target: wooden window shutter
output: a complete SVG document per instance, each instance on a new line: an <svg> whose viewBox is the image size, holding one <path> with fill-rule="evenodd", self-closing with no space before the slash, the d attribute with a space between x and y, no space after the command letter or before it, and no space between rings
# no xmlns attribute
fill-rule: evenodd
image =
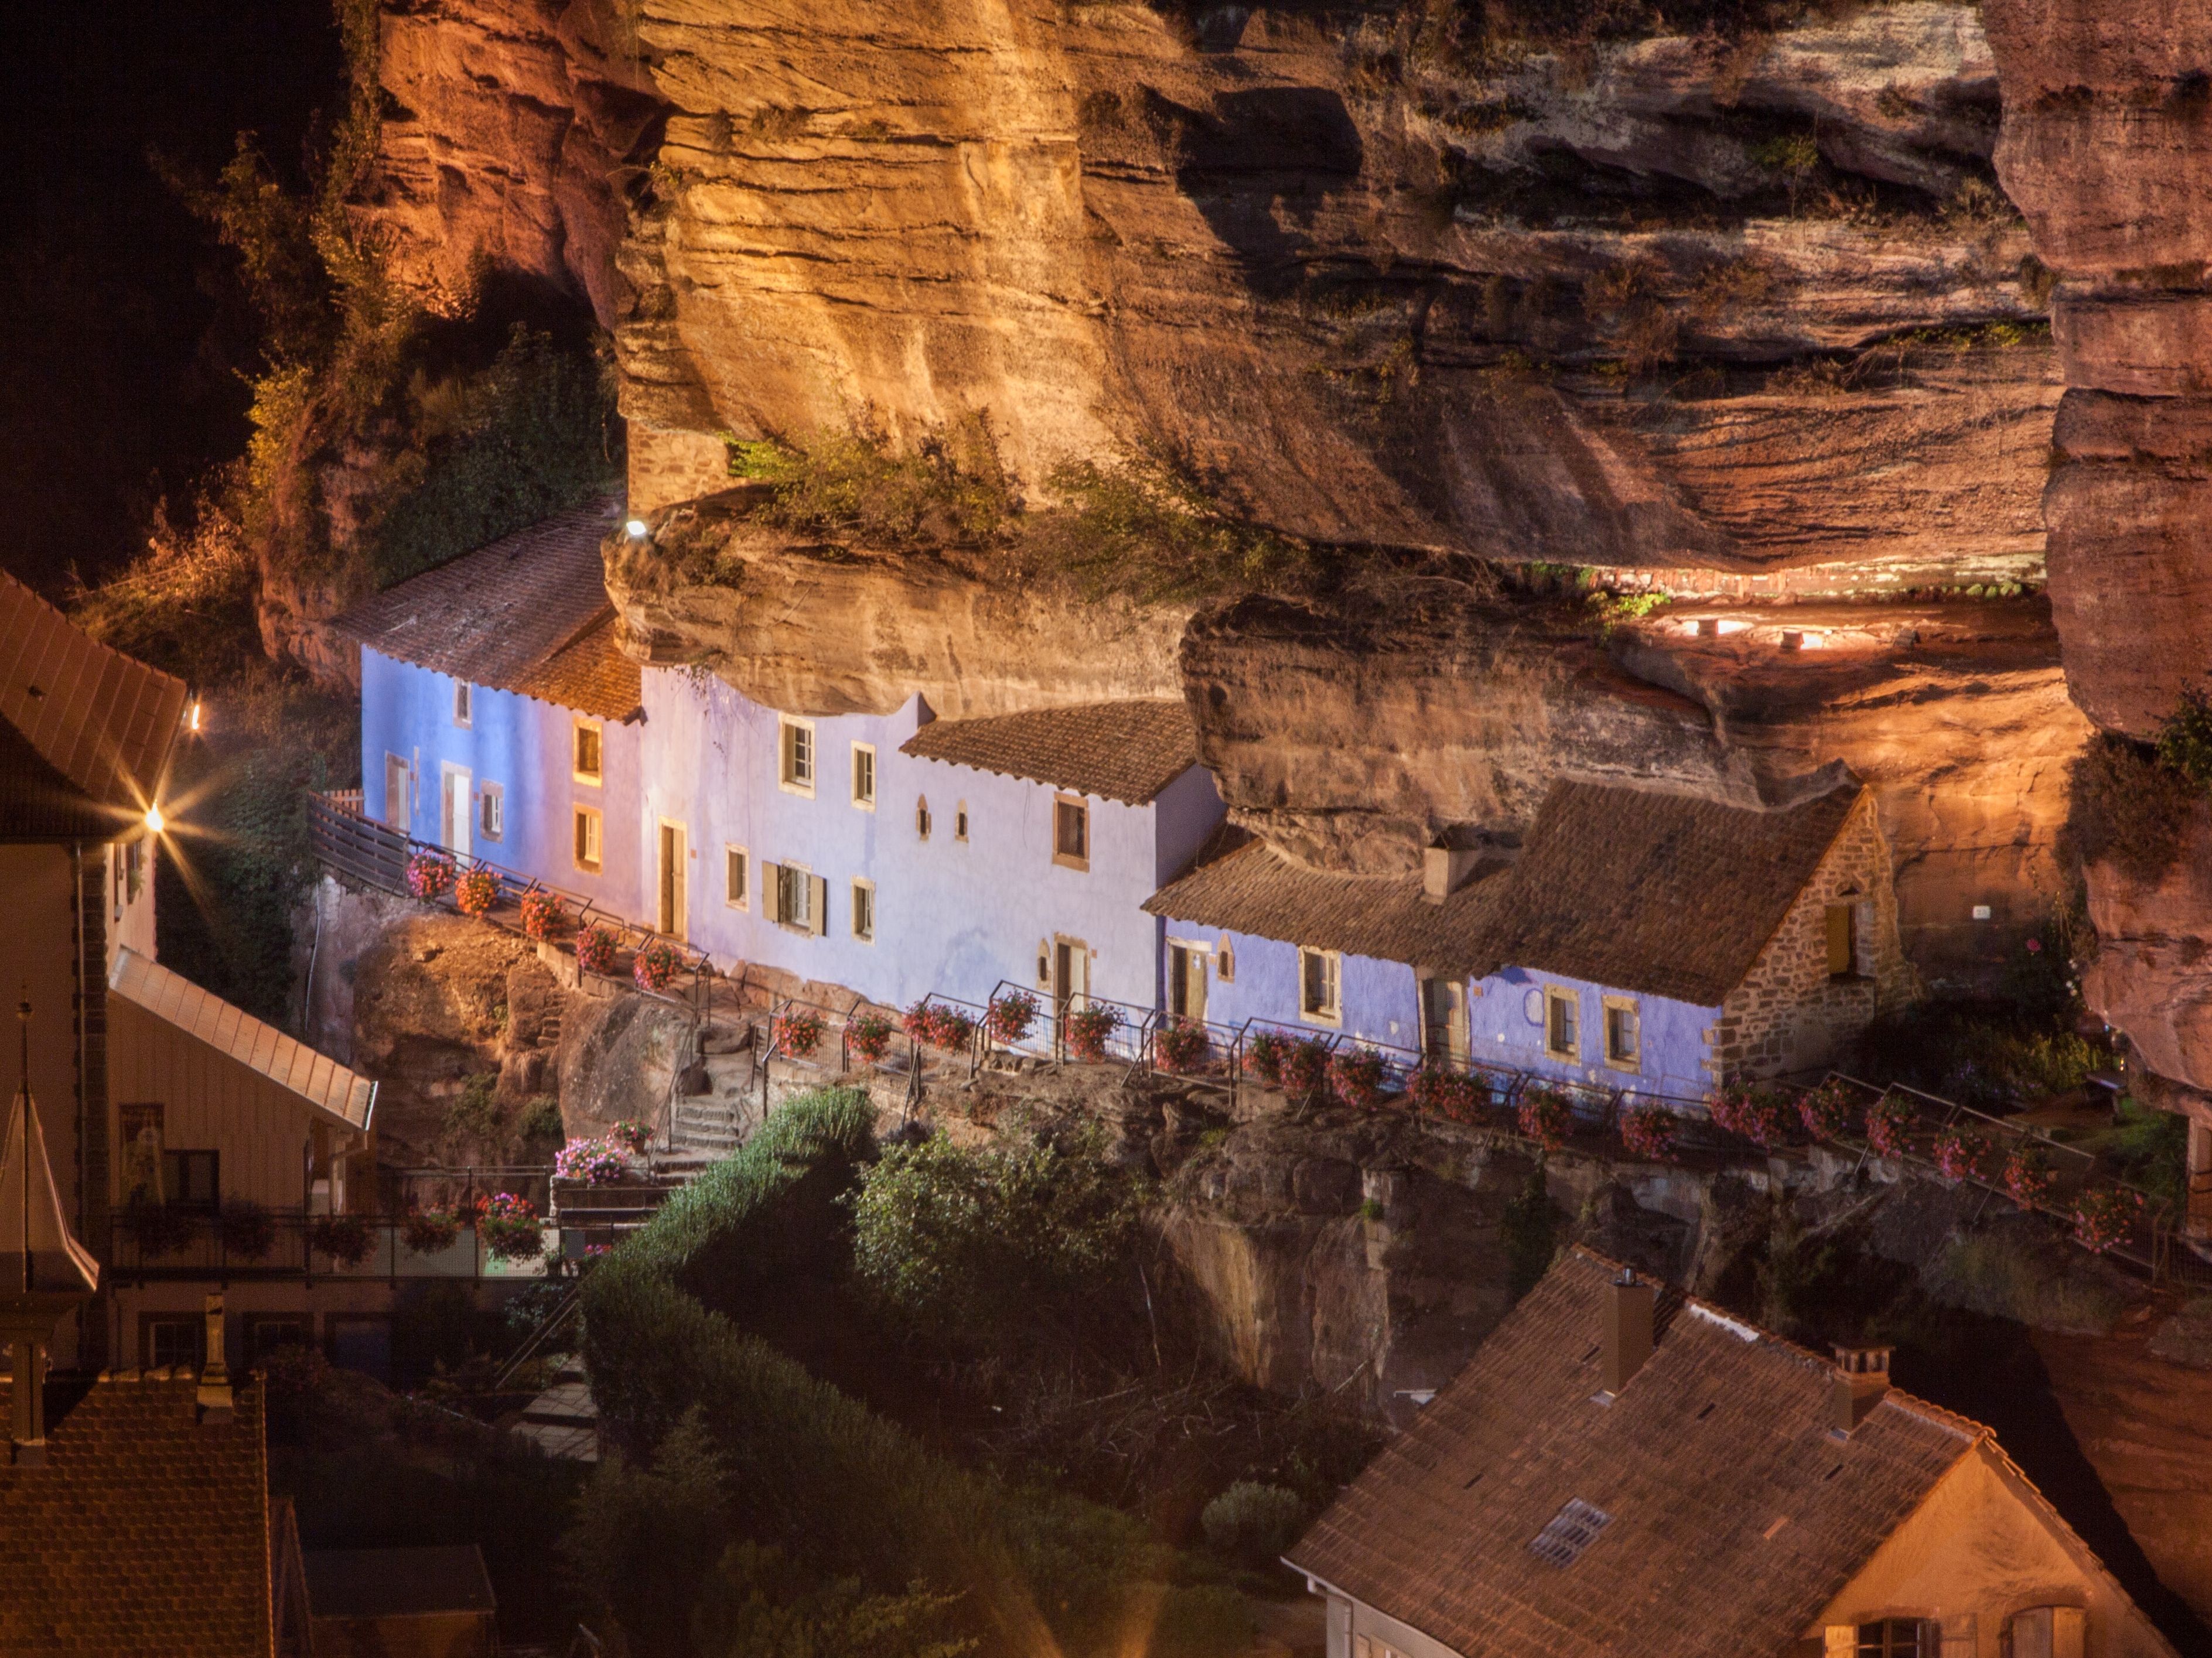
<svg viewBox="0 0 2212 1658"><path fill-rule="evenodd" d="M1977 1658L1977 1621L1975 1613L1967 1612L1943 1619L1940 1622L1941 1658Z"/></svg>
<svg viewBox="0 0 2212 1658"><path fill-rule="evenodd" d="M2087 1648L2086 1637L2087 1612L2085 1608L2061 1606L2051 1608L2051 1658L2085 1658Z"/></svg>
<svg viewBox="0 0 2212 1658"><path fill-rule="evenodd" d="M811 931L817 936L825 936L827 931L828 884L825 878L809 875Z"/></svg>
<svg viewBox="0 0 2212 1658"><path fill-rule="evenodd" d="M764 919L772 922L781 922L783 919L781 906L781 866L772 862L764 862L761 867L760 890Z"/></svg>
<svg viewBox="0 0 2212 1658"><path fill-rule="evenodd" d="M1856 1658L1857 1645L1857 1629L1854 1625L1826 1625L1824 1631L1824 1658Z"/></svg>

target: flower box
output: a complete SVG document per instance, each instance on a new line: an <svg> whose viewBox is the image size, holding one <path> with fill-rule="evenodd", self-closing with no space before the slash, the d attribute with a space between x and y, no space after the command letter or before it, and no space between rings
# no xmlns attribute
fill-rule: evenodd
<svg viewBox="0 0 2212 1658"><path fill-rule="evenodd" d="M1816 1141L1828 1143L1837 1142L1852 1132L1856 1121L1856 1102L1850 1086L1832 1078L1806 1091L1798 1101L1799 1115L1807 1133Z"/></svg>
<svg viewBox="0 0 2212 1658"><path fill-rule="evenodd" d="M1316 1037L1289 1040L1284 1049L1279 1066L1280 1084L1288 1098L1307 1100L1322 1088L1328 1078L1331 1048L1326 1040Z"/></svg>
<svg viewBox="0 0 2212 1658"><path fill-rule="evenodd" d="M948 1052L958 1052L970 1045L976 1027L975 1020L961 1010L926 999L907 1011L902 1021L908 1034L922 1043Z"/></svg>
<svg viewBox="0 0 2212 1658"><path fill-rule="evenodd" d="M1482 1122L1491 1094L1487 1085L1479 1078L1431 1064L1414 1072L1409 1083L1409 1095L1418 1111L1466 1125Z"/></svg>
<svg viewBox="0 0 2212 1658"><path fill-rule="evenodd" d="M337 1214L317 1217L310 1228L310 1242L313 1250L345 1266L357 1266L368 1259L374 1247L374 1237L368 1222L360 1215Z"/></svg>
<svg viewBox="0 0 2212 1658"><path fill-rule="evenodd" d="M1918 1119L1917 1109L1909 1100L1895 1095L1886 1095L1867 1108L1865 1133L1869 1145L1878 1155L1896 1159L1905 1155L1910 1147L1911 1137Z"/></svg>
<svg viewBox="0 0 2212 1658"><path fill-rule="evenodd" d="M142 1198L133 1199L125 1210L125 1220L136 1239L142 1258L179 1254L198 1240L201 1235L200 1219L190 1211Z"/></svg>
<svg viewBox="0 0 2212 1658"><path fill-rule="evenodd" d="M634 1120L623 1120L616 1122L609 1128L607 1139L634 1156L643 1156L651 1139L652 1130L646 1123Z"/></svg>
<svg viewBox="0 0 2212 1658"><path fill-rule="evenodd" d="M597 1185L617 1183L630 1174L629 1157L624 1150L605 1139L572 1139L556 1157L554 1169L556 1177Z"/></svg>
<svg viewBox="0 0 2212 1658"><path fill-rule="evenodd" d="M895 1028L891 1021L881 1013L869 1011L848 1019L846 1028L847 1042L851 1051L867 1064L879 1063L888 1049Z"/></svg>
<svg viewBox="0 0 2212 1658"><path fill-rule="evenodd" d="M218 1230L223 1254L228 1258L248 1261L259 1261L268 1257L276 1244L276 1224L267 1207L249 1200L227 1206L222 1212Z"/></svg>
<svg viewBox="0 0 2212 1658"><path fill-rule="evenodd" d="M1270 1088L1282 1085L1282 1063L1288 1044L1286 1039L1273 1032L1264 1030L1254 1035L1246 1050L1244 1061L1246 1069Z"/></svg>
<svg viewBox="0 0 2212 1658"><path fill-rule="evenodd" d="M533 1206L527 1200L512 1193L499 1193L478 1204L478 1232L487 1251L495 1258L506 1260L520 1260L541 1253L544 1248L543 1224Z"/></svg>
<svg viewBox="0 0 2212 1658"><path fill-rule="evenodd" d="M1788 1141L1791 1112L1783 1094L1771 1086L1737 1083L1723 1086L1707 1097L1708 1114L1716 1125L1768 1151Z"/></svg>
<svg viewBox="0 0 2212 1658"><path fill-rule="evenodd" d="M411 1211L402 1224L402 1239L411 1254L421 1256L435 1255L453 1247L458 1242L461 1228L459 1218L448 1210Z"/></svg>
<svg viewBox="0 0 2212 1658"><path fill-rule="evenodd" d="M1671 1160L1682 1121L1676 1113L1662 1106L1641 1106L1625 1110L1619 1121L1619 1132L1625 1148L1632 1154L1655 1162Z"/></svg>
<svg viewBox="0 0 2212 1658"><path fill-rule="evenodd" d="M477 866L464 872L456 878L453 890L456 907L465 914L479 918L488 914L497 903L501 885L499 877L490 871Z"/></svg>
<svg viewBox="0 0 2212 1658"><path fill-rule="evenodd" d="M577 936L575 947L579 966L582 970L603 976L611 975L615 970L618 950L618 938L614 930L603 924L595 922L582 929Z"/></svg>
<svg viewBox="0 0 2212 1658"><path fill-rule="evenodd" d="M1946 1181L1954 1183L1979 1177L1988 1160L1991 1147L1987 1139L1977 1132L1947 1127L1936 1132L1932 1143L1932 1155L1939 1173Z"/></svg>
<svg viewBox="0 0 2212 1658"><path fill-rule="evenodd" d="M423 851L414 853L406 866L406 881L410 892L419 900L432 901L441 896L452 887L456 874L453 859L440 853Z"/></svg>
<svg viewBox="0 0 2212 1658"><path fill-rule="evenodd" d="M772 1027L773 1043L776 1050L792 1058L805 1059L811 1055L818 1047L823 1027L820 1016L812 1011L802 1009L788 1009L775 1017Z"/></svg>
<svg viewBox="0 0 2212 1658"><path fill-rule="evenodd" d="M2003 1184L2017 1206L2024 1210L2032 1210L2048 1199L2056 1186L2056 1175L2051 1167L2048 1153L2041 1145L2028 1142L2017 1147L2008 1157L2003 1172Z"/></svg>
<svg viewBox="0 0 2212 1658"><path fill-rule="evenodd" d="M2076 1200L2073 1212L2073 1236L2083 1246L2100 1254L2126 1241L2142 1209L2139 1194L2124 1188L2108 1187L2084 1191Z"/></svg>
<svg viewBox="0 0 2212 1658"><path fill-rule="evenodd" d="M1343 1103L1356 1109L1374 1110L1382 1103L1386 1069L1382 1055L1371 1050L1355 1048L1334 1054L1329 1062L1328 1072L1332 1090Z"/></svg>
<svg viewBox="0 0 2212 1658"><path fill-rule="evenodd" d="M1063 1023L1067 1049L1077 1060L1096 1063L1106 1060L1106 1042L1123 1022L1119 1009L1092 1005L1068 1013Z"/></svg>
<svg viewBox="0 0 2212 1658"><path fill-rule="evenodd" d="M656 937L649 939L635 951L632 978L639 990L653 993L665 992L683 967L683 955L677 946L667 939Z"/></svg>

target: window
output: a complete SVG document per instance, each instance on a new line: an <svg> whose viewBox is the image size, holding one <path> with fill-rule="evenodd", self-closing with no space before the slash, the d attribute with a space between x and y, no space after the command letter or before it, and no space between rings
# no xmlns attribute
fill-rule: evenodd
<svg viewBox="0 0 2212 1658"><path fill-rule="evenodd" d="M482 786L479 809L480 830L486 839L499 840L503 833L503 786L495 783L487 783Z"/></svg>
<svg viewBox="0 0 2212 1658"><path fill-rule="evenodd" d="M749 908L749 858L745 848L733 846L726 847L726 903L739 908Z"/></svg>
<svg viewBox="0 0 2212 1658"><path fill-rule="evenodd" d="M826 932L826 882L799 865L768 865L763 878L763 896L769 907L766 918L797 931L819 935Z"/></svg>
<svg viewBox="0 0 2212 1658"><path fill-rule="evenodd" d="M1337 952L1301 948L1299 954L1301 989L1301 1012L1310 1020L1334 1023L1340 1020L1340 957Z"/></svg>
<svg viewBox="0 0 2212 1658"><path fill-rule="evenodd" d="M200 1367L206 1319L202 1315L165 1315L145 1318L142 1327L142 1348L144 1363L151 1368Z"/></svg>
<svg viewBox="0 0 2212 1658"><path fill-rule="evenodd" d="M1089 857L1088 807L1080 797L1063 795L1055 798L1054 814L1054 863L1087 872Z"/></svg>
<svg viewBox="0 0 2212 1658"><path fill-rule="evenodd" d="M915 817L916 831L919 839L925 841L928 840L931 833L933 820L926 797L918 798Z"/></svg>
<svg viewBox="0 0 2212 1658"><path fill-rule="evenodd" d="M1232 947L1229 939L1225 936L1218 940L1216 950L1216 975L1218 981L1224 983L1233 983L1235 979L1235 963Z"/></svg>
<svg viewBox="0 0 2212 1658"><path fill-rule="evenodd" d="M258 1366L279 1347L286 1345L309 1345L312 1342L312 1315L252 1315L246 1319L246 1329L248 1366Z"/></svg>
<svg viewBox="0 0 2212 1658"><path fill-rule="evenodd" d="M212 1151L165 1151L162 1154L162 1192L167 1202L174 1206L210 1210L220 1206L219 1154Z"/></svg>
<svg viewBox="0 0 2212 1658"><path fill-rule="evenodd" d="M1579 1060L1579 998L1574 992L1547 988L1546 994L1546 1050L1552 1056L1573 1061Z"/></svg>
<svg viewBox="0 0 2212 1658"><path fill-rule="evenodd" d="M466 682L456 681L453 685L453 722L458 727L468 727L471 722L472 687Z"/></svg>
<svg viewBox="0 0 2212 1658"><path fill-rule="evenodd" d="M573 771L575 780L596 786L604 781L603 727L601 722L579 720L575 722L573 730Z"/></svg>
<svg viewBox="0 0 2212 1658"><path fill-rule="evenodd" d="M873 811L876 805L876 751L872 745L856 743L852 745L851 776L852 802L858 808Z"/></svg>
<svg viewBox="0 0 2212 1658"><path fill-rule="evenodd" d="M963 800L957 803L956 809L955 830L956 841L966 842L969 837L968 809Z"/></svg>
<svg viewBox="0 0 2212 1658"><path fill-rule="evenodd" d="M1941 1647L1931 1625L1919 1619L1887 1619L1858 1625L1857 1635L1857 1658L1936 1658Z"/></svg>
<svg viewBox="0 0 2212 1658"><path fill-rule="evenodd" d="M2086 1643L2086 1610L2078 1606L2047 1606L2015 1612L2006 1623L2002 1649L2008 1658L2082 1658Z"/></svg>
<svg viewBox="0 0 2212 1658"><path fill-rule="evenodd" d="M1638 1005L1632 999L1608 996L1603 1001L1605 1053L1607 1066L1632 1071L1640 1067L1640 1020Z"/></svg>
<svg viewBox="0 0 2212 1658"><path fill-rule="evenodd" d="M1857 910L1856 903L1830 904L1826 912L1828 971L1832 977L1843 978L1855 976L1858 969Z"/></svg>
<svg viewBox="0 0 2212 1658"><path fill-rule="evenodd" d="M851 928L854 938L872 943L875 931L875 890L872 883L857 878L851 886Z"/></svg>
<svg viewBox="0 0 2212 1658"><path fill-rule="evenodd" d="M785 719L780 722L780 786L787 791L811 797L814 792L815 766L815 732L810 724Z"/></svg>
<svg viewBox="0 0 2212 1658"><path fill-rule="evenodd" d="M603 819L601 812L593 807L576 806L574 812L574 859L577 869L592 873L599 873L602 867L603 848Z"/></svg>

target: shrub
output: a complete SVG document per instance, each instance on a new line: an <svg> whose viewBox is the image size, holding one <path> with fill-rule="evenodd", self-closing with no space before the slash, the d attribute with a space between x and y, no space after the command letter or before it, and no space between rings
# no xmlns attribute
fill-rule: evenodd
<svg viewBox="0 0 2212 1658"><path fill-rule="evenodd" d="M567 905L559 895L544 891L533 891L525 895L520 902L520 919L525 935L534 941L550 942L564 935L570 923Z"/></svg>
<svg viewBox="0 0 2212 1658"><path fill-rule="evenodd" d="M1930 1296L1942 1303L2049 1330L2099 1335L2108 1333L2125 1307L2125 1297L2108 1265L2068 1249L2047 1235L2039 1238L2017 1222L1953 1238L1921 1277Z"/></svg>
<svg viewBox="0 0 2212 1658"><path fill-rule="evenodd" d="M241 1200L224 1206L218 1230L224 1256L252 1262L264 1260L272 1252L276 1239L276 1224L267 1207L252 1200Z"/></svg>
<svg viewBox="0 0 2212 1658"><path fill-rule="evenodd" d="M1174 1021L1162 1026L1155 1035L1155 1056L1161 1067L1171 1072L1187 1074L1203 1069L1211 1054L1211 1042L1207 1030L1201 1022Z"/></svg>
<svg viewBox="0 0 2212 1658"><path fill-rule="evenodd" d="M1850 1133L1857 1122L1856 1099L1850 1085L1832 1078L1806 1091L1798 1100L1799 1116L1808 1134L1820 1143L1837 1142Z"/></svg>
<svg viewBox="0 0 2212 1658"><path fill-rule="evenodd" d="M619 1120L611 1126L606 1137L611 1143L633 1156L643 1156L652 1139L652 1130L647 1124L635 1120Z"/></svg>
<svg viewBox="0 0 2212 1658"><path fill-rule="evenodd" d="M2106 734L2087 743L2070 768L2067 837L2084 863L2110 862L2138 882L2155 883L2179 858L2193 817L2200 811L2203 791L2174 766L2160 763L2154 752L2121 737Z"/></svg>
<svg viewBox="0 0 2212 1658"><path fill-rule="evenodd" d="M1979 1176L1992 1149L1987 1139L1977 1132L1947 1127L1937 1131L1933 1139L1932 1156L1939 1172L1944 1179L1954 1183Z"/></svg>
<svg viewBox="0 0 2212 1658"><path fill-rule="evenodd" d="M881 1060L888 1048L895 1028L891 1021L883 1014L871 1011L854 1017L847 1023L847 1038L852 1051L866 1062L872 1065Z"/></svg>
<svg viewBox="0 0 2212 1658"><path fill-rule="evenodd" d="M556 1177L598 1185L615 1183L627 1177L630 1171L629 1158L623 1149L603 1139L571 1139L556 1157L554 1171Z"/></svg>
<svg viewBox="0 0 2212 1658"><path fill-rule="evenodd" d="M1893 1093L1886 1093L1866 1109L1865 1129L1868 1143L1878 1155L1898 1159L1907 1153L1918 1118L1917 1109L1908 1097Z"/></svg>
<svg viewBox="0 0 2212 1658"><path fill-rule="evenodd" d="M776 1050L797 1059L804 1059L811 1055L818 1047L823 1027L820 1016L811 1010L787 1008L773 1020L772 1040Z"/></svg>
<svg viewBox="0 0 2212 1658"><path fill-rule="evenodd" d="M1209 1502L1201 1512L1200 1527L1208 1545L1218 1552L1253 1565L1270 1565L1295 1541L1306 1516L1306 1504L1296 1492L1281 1486L1249 1481L1237 1481Z"/></svg>
<svg viewBox="0 0 2212 1658"><path fill-rule="evenodd" d="M541 1141L563 1139L565 1133L565 1125L558 1100L550 1095L540 1095L534 1097L522 1113L518 1124L519 1132L526 1139Z"/></svg>
<svg viewBox="0 0 2212 1658"><path fill-rule="evenodd" d="M411 1253L419 1255L435 1255L456 1244L461 1230L459 1219L450 1209L410 1210L402 1224L402 1240Z"/></svg>
<svg viewBox="0 0 2212 1658"><path fill-rule="evenodd" d="M844 535L880 544L943 544L980 545L996 538L1015 505L987 425L976 416L933 436L914 454L896 455L872 434L842 436L825 434L790 445L773 440L737 441L729 446L732 475L770 485L774 500L763 515L792 530Z"/></svg>
<svg viewBox="0 0 2212 1658"><path fill-rule="evenodd" d="M1414 1072L1408 1088L1414 1106L1421 1112L1464 1124L1476 1124L1483 1121L1491 1096L1487 1084L1478 1078L1450 1070L1440 1065L1430 1064Z"/></svg>
<svg viewBox="0 0 2212 1658"><path fill-rule="evenodd" d="M1382 1054L1370 1049L1354 1048L1334 1054L1330 1060L1328 1072L1332 1090L1343 1103L1356 1109L1372 1110L1380 1105L1382 1097L1385 1066Z"/></svg>
<svg viewBox="0 0 2212 1658"><path fill-rule="evenodd" d="M604 924L595 922L582 929L577 935L575 945L578 962L582 970L604 976L611 975L615 970L619 946L618 937L614 929Z"/></svg>
<svg viewBox="0 0 2212 1658"><path fill-rule="evenodd" d="M543 1225L533 1204L513 1193L499 1193L479 1202L477 1221L477 1231L488 1253L501 1260L519 1260L540 1253L544 1247Z"/></svg>
<svg viewBox="0 0 2212 1658"><path fill-rule="evenodd" d="M310 1243L315 1251L343 1266L357 1266L367 1260L374 1248L374 1239L367 1218L352 1213L318 1216L310 1228Z"/></svg>
<svg viewBox="0 0 2212 1658"><path fill-rule="evenodd" d="M1517 1120L1521 1133L1549 1151L1565 1147L1572 1134L1574 1120L1571 1105L1565 1095L1548 1088L1530 1088L1524 1093L1518 1108Z"/></svg>
<svg viewBox="0 0 2212 1658"><path fill-rule="evenodd" d="M2122 1187L2100 1187L2084 1192L2076 1199L2071 1218L2074 1239L2093 1252L2102 1254L2126 1241L2143 1207L2140 1194Z"/></svg>
<svg viewBox="0 0 2212 1658"><path fill-rule="evenodd" d="M866 1655L866 1658L965 1658L977 1649L975 1639L958 1635L954 1617L963 1596L934 1591L918 1580L898 1594L867 1593L857 1575L817 1584L813 1575L797 1570L780 1551L749 1543L732 1544L706 1582L690 1626L699 1650L716 1656L744 1655L744 1658L830 1658L836 1655Z"/></svg>
<svg viewBox="0 0 2212 1658"><path fill-rule="evenodd" d="M1063 1022L1067 1048L1078 1059L1091 1063L1105 1060L1107 1042L1123 1022L1119 1009L1092 1004L1068 1013Z"/></svg>
<svg viewBox="0 0 2212 1658"><path fill-rule="evenodd" d="M2003 1180L2006 1189L2021 1208L2031 1211L2049 1199L2057 1182L2046 1151L2041 1145L2030 1142L2021 1145L2009 1155L2004 1167Z"/></svg>
<svg viewBox="0 0 2212 1658"><path fill-rule="evenodd" d="M1638 1107L1623 1113L1620 1120L1620 1135L1626 1148L1634 1155L1653 1161L1666 1161L1673 1152L1681 1121L1677 1114L1662 1106Z"/></svg>
<svg viewBox="0 0 2212 1658"><path fill-rule="evenodd" d="M489 914L497 902L501 887L499 877L491 871L479 867L472 867L456 877L453 890L456 907L465 914L479 918Z"/></svg>
<svg viewBox="0 0 2212 1658"><path fill-rule="evenodd" d="M410 859L406 870L406 881L410 893L418 899L430 901L438 898L451 888L454 881L455 869L453 859L445 854L428 851L418 851Z"/></svg>
<svg viewBox="0 0 2212 1658"><path fill-rule="evenodd" d="M1020 1042L1027 1034L1038 1015L1038 1004L1034 997L1018 990L994 996L988 1004L984 1020L985 1031L992 1040L1006 1045Z"/></svg>
<svg viewBox="0 0 2212 1658"><path fill-rule="evenodd" d="M1237 519L1222 510L1199 485L1168 465L1147 462L1109 468L1085 461L1064 464L1054 469L1047 482L1064 506L1032 516L1026 524L1028 544L1048 566L1068 571L1093 594L1127 593L1144 602L1193 598L1213 592L1289 587L1312 575L1316 562L1309 549L1272 531Z"/></svg>
<svg viewBox="0 0 2212 1658"><path fill-rule="evenodd" d="M633 981L640 990L656 993L666 990L684 966L684 957L678 946L667 939L654 936L638 948L633 960Z"/></svg>

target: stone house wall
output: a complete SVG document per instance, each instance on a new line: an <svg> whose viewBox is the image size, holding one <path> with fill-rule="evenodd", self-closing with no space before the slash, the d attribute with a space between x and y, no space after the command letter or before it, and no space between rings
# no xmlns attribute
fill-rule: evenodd
<svg viewBox="0 0 2212 1658"><path fill-rule="evenodd" d="M1872 1018L1917 999L1921 986L1901 947L1890 853L1870 791L1863 794L1827 853L1741 981L1726 998L1711 1035L1713 1068L1719 1080L1778 1076L1834 1063L1846 1056L1850 1042ZM1857 972L1846 979L1830 975L1826 915L1830 905L1846 902L1857 905Z"/></svg>

